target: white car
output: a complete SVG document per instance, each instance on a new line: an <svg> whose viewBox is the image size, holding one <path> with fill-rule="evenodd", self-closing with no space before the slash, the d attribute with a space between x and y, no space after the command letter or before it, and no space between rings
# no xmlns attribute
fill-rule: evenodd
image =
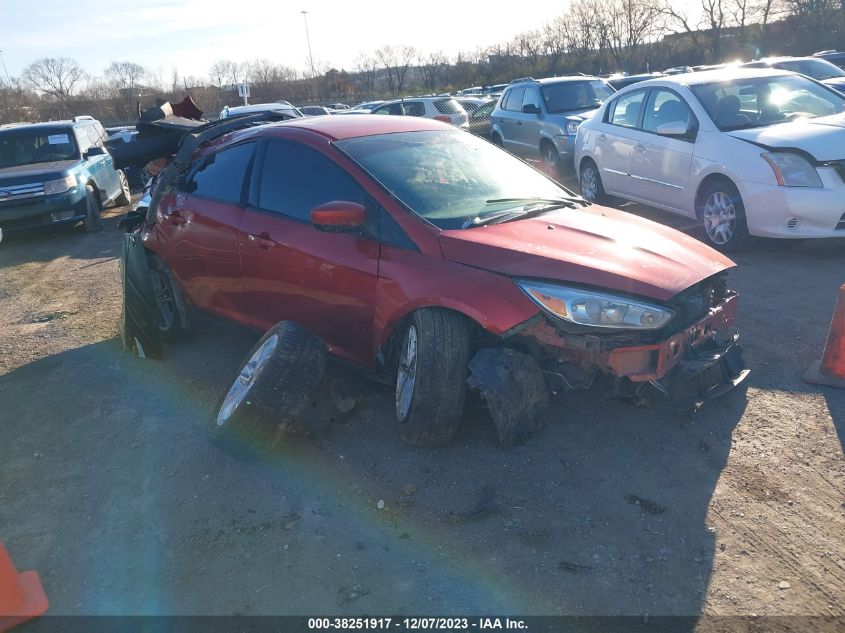
<svg viewBox="0 0 845 633"><path fill-rule="evenodd" d="M278 102L257 104L253 104L242 106L224 106L219 115L218 119L223 119L258 112L262 112L266 111L283 113L295 117L302 117L303 115L298 109L286 101L280 101Z"/></svg>
<svg viewBox="0 0 845 633"><path fill-rule="evenodd" d="M432 119L452 124L467 130L469 126L467 112L456 99L449 97L416 97L384 102L371 110L372 114L386 115L415 116Z"/></svg>
<svg viewBox="0 0 845 633"><path fill-rule="evenodd" d="M727 69L663 77L629 86L614 95L592 117L579 126L576 138L576 165L583 197L595 201L607 194L647 204L702 221L710 245L725 252L740 248L750 235L777 238L845 237L845 96L809 78L786 71L770 70Z"/></svg>

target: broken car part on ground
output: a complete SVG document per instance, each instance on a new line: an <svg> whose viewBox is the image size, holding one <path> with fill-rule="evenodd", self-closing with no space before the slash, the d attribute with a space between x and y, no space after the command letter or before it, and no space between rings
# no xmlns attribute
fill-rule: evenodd
<svg viewBox="0 0 845 633"><path fill-rule="evenodd" d="M634 215L589 203L502 150L442 123L409 117L320 117L265 125L274 115L262 114L205 124L185 134L167 169L157 179L146 214L132 217L125 254L126 340L155 350L163 339L186 335L192 320L182 312L206 312L266 333L291 320L309 332L329 353L394 386L397 426L404 440L420 446L447 443L459 429L468 379L487 401L503 442L515 442L541 424L549 393L590 386L601 374L635 386L650 384L687 409L738 385L747 375L733 331L738 296L727 288L725 274L735 263L690 236Z"/></svg>

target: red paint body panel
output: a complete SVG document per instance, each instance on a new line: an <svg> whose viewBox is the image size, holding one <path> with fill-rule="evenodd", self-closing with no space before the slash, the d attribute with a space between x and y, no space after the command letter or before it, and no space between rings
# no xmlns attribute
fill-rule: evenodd
<svg viewBox="0 0 845 633"><path fill-rule="evenodd" d="M443 231L440 236L444 255L447 259L497 271L507 275L576 283L620 291L664 301L702 280L735 265L731 260L693 238L670 228L628 213L594 205L583 209L566 209L531 219L466 230Z"/></svg>

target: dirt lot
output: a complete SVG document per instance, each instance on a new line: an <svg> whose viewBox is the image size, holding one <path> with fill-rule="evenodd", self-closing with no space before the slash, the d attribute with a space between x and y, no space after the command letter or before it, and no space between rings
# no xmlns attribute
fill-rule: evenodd
<svg viewBox="0 0 845 633"><path fill-rule="evenodd" d="M256 335L224 328L208 328L186 344L168 347L163 361L140 360L123 351L116 336L121 294L116 257L121 239L112 217L101 234L66 232L5 240L0 247L0 531L19 568L40 570L54 614L512 613L517 614L845 614L845 391L807 386L799 378L822 348L839 285L845 280L845 250L840 242L816 242L790 248L770 245L739 256L732 283L743 294L739 324L752 373L747 394L733 393L693 416L679 417L662 401L641 409L610 399L599 389L558 399L546 429L520 447L501 449L484 411L471 411L459 439L446 449L419 450L401 444L392 426L390 392L372 386L362 408L344 423L331 425L311 440L294 440L257 465L238 463L215 450L204 437L203 423Z"/></svg>

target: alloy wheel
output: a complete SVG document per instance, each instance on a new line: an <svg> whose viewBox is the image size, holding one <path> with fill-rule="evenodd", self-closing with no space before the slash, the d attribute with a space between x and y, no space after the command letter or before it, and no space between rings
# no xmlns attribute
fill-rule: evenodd
<svg viewBox="0 0 845 633"><path fill-rule="evenodd" d="M408 328L400 357L398 366L395 399L397 417L401 423L409 416L415 386L417 351L417 328L412 324Z"/></svg>
<svg viewBox="0 0 845 633"><path fill-rule="evenodd" d="M733 201L729 195L722 191L714 191L706 200L703 211L703 219L704 227L709 239L717 245L724 245L731 241L736 231L737 217L736 209Z"/></svg>
<svg viewBox="0 0 845 633"><path fill-rule="evenodd" d="M222 404L216 420L218 426L225 424L236 410L244 401L258 378L270 360L278 345L279 338L277 334L273 334L264 341L253 354L244 366L227 394Z"/></svg>
<svg viewBox="0 0 845 633"><path fill-rule="evenodd" d="M586 200L593 203L597 197L598 186L597 181L597 175L595 169L592 165L588 165L582 168L580 182L581 196Z"/></svg>

